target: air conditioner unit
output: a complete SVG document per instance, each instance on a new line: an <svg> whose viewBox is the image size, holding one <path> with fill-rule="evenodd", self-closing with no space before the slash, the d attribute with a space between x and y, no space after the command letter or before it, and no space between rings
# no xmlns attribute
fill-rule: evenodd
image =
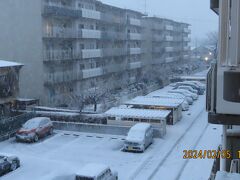
<svg viewBox="0 0 240 180"><path fill-rule="evenodd" d="M223 124L240 124L240 59L240 0L224 0L219 2L219 6L220 32L219 30L218 57L217 62L211 66L211 68L208 73L207 82L207 109L210 113L209 114L209 122Z"/></svg>

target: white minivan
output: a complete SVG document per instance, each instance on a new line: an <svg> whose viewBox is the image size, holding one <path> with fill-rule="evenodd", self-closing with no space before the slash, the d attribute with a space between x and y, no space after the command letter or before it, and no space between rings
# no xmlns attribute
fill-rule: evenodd
<svg viewBox="0 0 240 180"><path fill-rule="evenodd" d="M129 151L144 152L147 147L153 142L153 129L150 123L138 123L131 127L131 128L129 131L125 141L124 144L123 150L125 151Z"/></svg>
<svg viewBox="0 0 240 180"><path fill-rule="evenodd" d="M75 180L118 180L118 173L116 172L112 172L110 168L106 165L102 164L96 164L90 163L92 164L88 164L81 169L76 175L76 176Z"/></svg>

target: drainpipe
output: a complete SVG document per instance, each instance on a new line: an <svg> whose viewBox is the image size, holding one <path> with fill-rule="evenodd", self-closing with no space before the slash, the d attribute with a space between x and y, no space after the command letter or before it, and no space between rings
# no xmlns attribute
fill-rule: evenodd
<svg viewBox="0 0 240 180"><path fill-rule="evenodd" d="M226 133L227 129L227 125L223 125L222 141L222 149L223 151L227 150L227 137ZM220 170L222 171L226 171L226 158L221 158L220 161Z"/></svg>

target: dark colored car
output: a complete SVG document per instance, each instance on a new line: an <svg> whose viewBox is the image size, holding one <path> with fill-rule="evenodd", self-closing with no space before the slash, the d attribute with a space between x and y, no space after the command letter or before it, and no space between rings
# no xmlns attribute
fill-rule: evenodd
<svg viewBox="0 0 240 180"><path fill-rule="evenodd" d="M20 167L20 162L19 158L18 158L14 156L8 156L0 155L0 176L1 176L7 173L15 170L19 167Z"/></svg>
<svg viewBox="0 0 240 180"><path fill-rule="evenodd" d="M39 139L40 138L53 134L53 125L50 119L51 118L43 117L37 117L27 121L22 127L22 128L17 131L16 134L16 140L19 141L37 142Z"/></svg>

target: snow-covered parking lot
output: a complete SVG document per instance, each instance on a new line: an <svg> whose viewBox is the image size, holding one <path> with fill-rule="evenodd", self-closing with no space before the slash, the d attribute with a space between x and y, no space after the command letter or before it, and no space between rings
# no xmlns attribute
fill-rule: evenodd
<svg viewBox="0 0 240 180"><path fill-rule="evenodd" d="M71 132L55 131L54 135L34 144L24 143L17 143L14 138L0 143L0 153L3 152L16 155L20 158L22 167L0 178L3 180L63 180L58 176L73 175L83 166L88 163L103 163L109 165L112 169L118 172L120 180L126 180L130 179L141 180L155 179L158 180L163 177L164 180L182 179L183 180L192 179L196 180L205 179L209 177L213 160L204 159L200 160L191 160L183 159L183 150L199 149L216 149L220 142L221 127L207 124L207 114L204 110L205 104L205 96L200 96L199 100L195 101L193 106L191 106L189 111L183 112L183 119L173 126L167 126L167 135L162 139L155 139L153 144L143 153L130 153L121 151L125 137L121 136L94 134L89 134L77 132ZM70 178L65 178L64 180L73 180ZM162 91L166 91L165 87Z"/></svg>

